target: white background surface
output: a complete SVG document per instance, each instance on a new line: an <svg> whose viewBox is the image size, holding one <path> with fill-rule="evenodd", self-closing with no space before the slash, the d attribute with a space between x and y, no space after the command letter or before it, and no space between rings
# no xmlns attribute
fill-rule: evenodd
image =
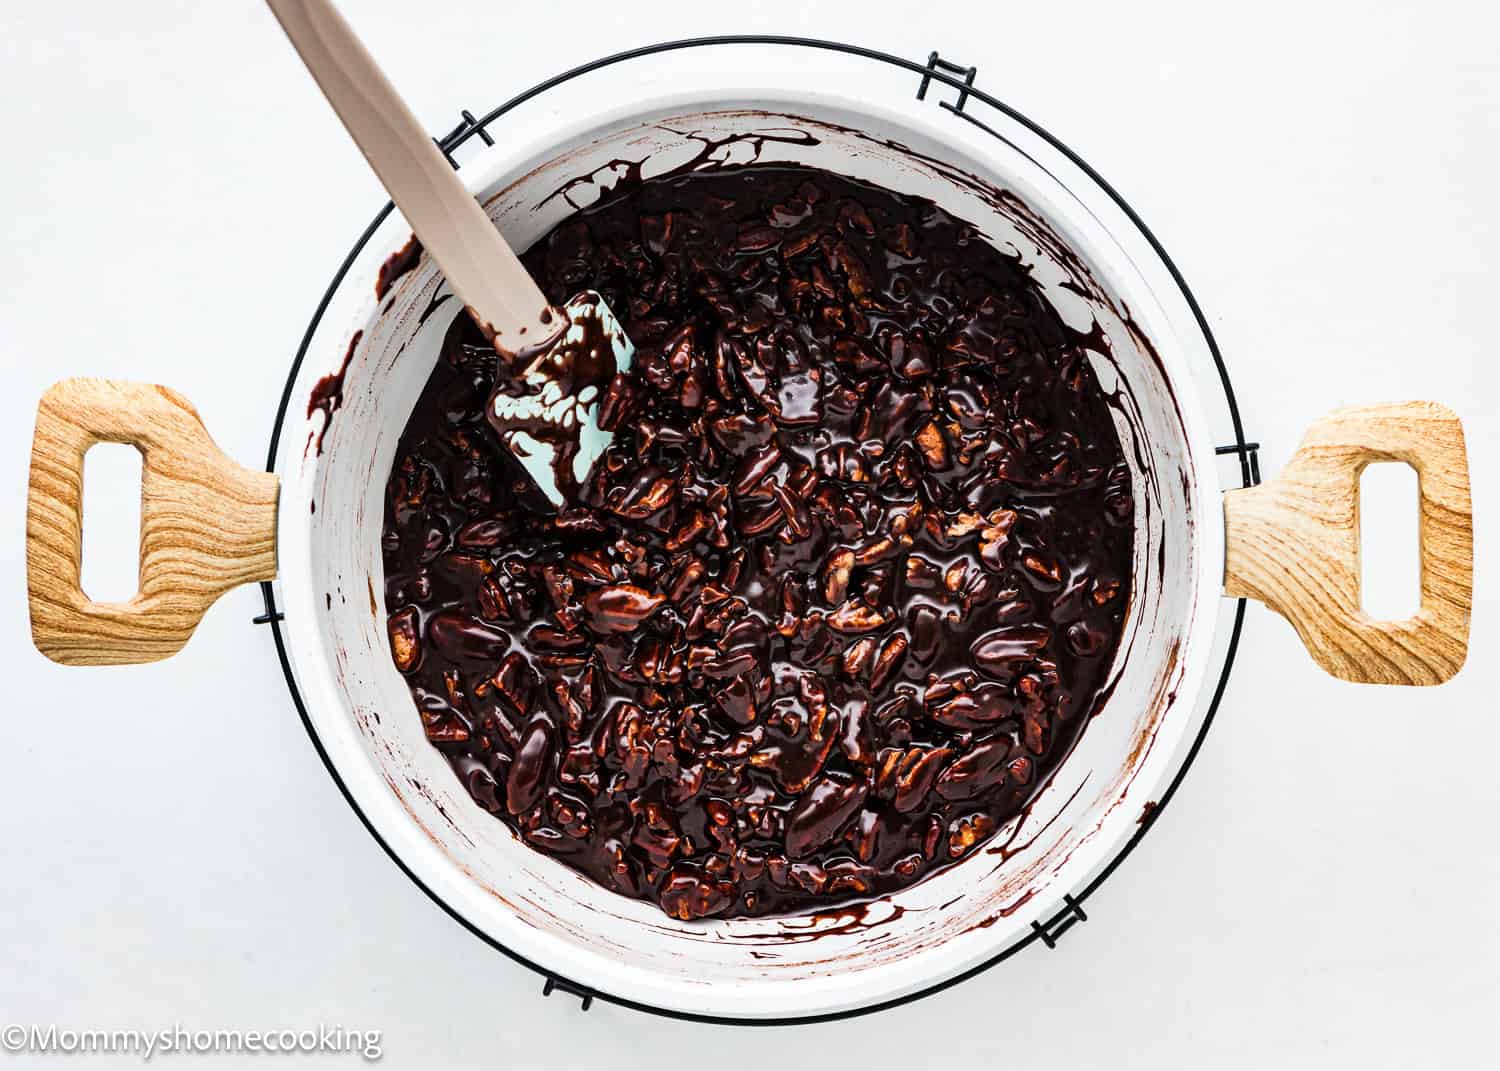
<svg viewBox="0 0 1500 1071"><path fill-rule="evenodd" d="M920 59L931 49L980 68L980 84L1066 139L1123 192L1171 250L1211 317L1268 475L1280 468L1310 420L1340 403L1434 397L1466 419L1473 476L1478 581L1469 666L1452 685L1420 692L1339 684L1314 669L1287 624L1252 605L1238 671L1196 766L1149 839L1088 904L1090 919L1050 951L1039 946L959 988L871 1019L761 1031L679 1024L599 1004L587 1014L451 922L388 862L327 778L292 708L251 588L224 597L177 659L146 668L66 670L31 649L24 607L23 520L26 460L36 397L60 375L89 374L164 382L192 398L221 447L246 464L260 465L286 368L317 298L344 252L383 198L266 11L251 0L6 5L0 16L0 371L0 644L6 676L0 733L0 1021L100 1028L300 1028L324 1023L384 1031L387 1065L402 1067L901 1067L1477 1067L1494 1061L1500 988L1497 596L1496 268L1500 263L1500 22L1486 4L1252 4L1231 15L1204 4L734 3L520 5L346 1L345 11L434 132L576 61L671 35L754 30L841 38ZM132 485L100 494L93 531L130 541ZM348 1066L357 1056L257 1060L275 1066ZM1375 533L1376 557L1397 537Z"/></svg>

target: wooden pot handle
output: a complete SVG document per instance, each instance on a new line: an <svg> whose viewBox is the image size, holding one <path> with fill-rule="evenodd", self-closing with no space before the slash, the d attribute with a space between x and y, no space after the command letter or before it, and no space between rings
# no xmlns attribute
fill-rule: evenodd
<svg viewBox="0 0 1500 1071"><path fill-rule="evenodd" d="M275 538L278 481L275 475L242 468L218 450L189 401L162 386L95 379L68 379L51 387L39 402L30 469L27 520L28 597L34 643L50 660L69 665L141 664L171 656L185 644L208 607L225 591L243 583L272 579L276 573ZM95 603L80 587L83 461L85 452L99 441L134 445L143 455L139 590L127 603Z"/></svg>
<svg viewBox="0 0 1500 1071"><path fill-rule="evenodd" d="M1467 459L1461 422L1448 408L1429 402L1410 402L1341 409L1314 423L1283 473L1263 485L1226 492L1224 499L1226 530L1225 591L1229 596L1257 598L1291 622L1316 662L1335 677L1356 682L1420 685L1440 684L1455 675L1466 660L1472 595L1472 520ZM1421 608L1406 621L1378 621L1360 610L1359 478L1369 462L1404 461L1419 474Z"/></svg>

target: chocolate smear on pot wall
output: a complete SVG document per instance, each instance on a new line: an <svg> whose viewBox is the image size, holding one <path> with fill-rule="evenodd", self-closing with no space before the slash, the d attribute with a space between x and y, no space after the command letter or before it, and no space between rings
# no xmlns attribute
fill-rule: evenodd
<svg viewBox="0 0 1500 1071"><path fill-rule="evenodd" d="M412 235L406 243L388 257L382 264L378 272L375 287L376 301L383 299L393 286L396 280L414 268L419 261L423 252L423 246L416 236Z"/></svg>
<svg viewBox="0 0 1500 1071"><path fill-rule="evenodd" d="M521 476L484 417L498 357L465 317L457 317L397 448L385 499L385 607L400 627L399 654L422 723L476 800L532 846L623 895L655 901L677 918L827 911L894 892L973 853L1023 809L1073 744L1111 667L1129 600L1134 506L1126 457L1084 349L1098 343L1063 324L1023 265L934 204L809 168L763 164L632 179L557 226L522 258L552 302L594 288L610 303L638 350L632 373L609 384L617 435L571 508L555 515L520 497Z"/></svg>
<svg viewBox="0 0 1500 1071"><path fill-rule="evenodd" d="M310 419L316 411L324 414L323 426L315 433L315 452L321 454L324 439L331 425L334 413L342 405L345 375L354 354L363 336L363 330L357 330L351 338L343 358L336 372L324 376L319 379L310 395L306 414ZM308 445L314 445L312 437Z"/></svg>
<svg viewBox="0 0 1500 1071"><path fill-rule="evenodd" d="M820 140L807 130L796 127L735 132L716 137L693 131L681 131L662 125L662 130L699 143L699 148L695 154L651 178L654 182L690 173L742 167L758 162L767 145L817 146ZM553 199L560 198L575 209L587 209L600 197L625 191L646 181L644 170L648 157L637 160L616 158L599 165L586 174L571 178L540 199L533 208L540 209ZM714 118L727 119L742 115L761 119L774 117L767 112L717 112ZM580 191L592 191L596 196L590 199L575 198ZM745 150L735 159L736 149ZM723 159L715 159L716 152L722 154Z"/></svg>

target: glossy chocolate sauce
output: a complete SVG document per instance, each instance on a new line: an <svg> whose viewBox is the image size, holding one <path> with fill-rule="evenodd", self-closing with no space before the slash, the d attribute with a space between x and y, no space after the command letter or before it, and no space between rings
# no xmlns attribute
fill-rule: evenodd
<svg viewBox="0 0 1500 1071"><path fill-rule="evenodd" d="M1120 442L1083 348L1101 344L1064 326L1022 266L935 205L812 169L758 165L633 182L561 224L523 258L554 303L588 288L602 293L637 347L635 367L607 388L600 423L618 430L574 507L556 515L538 497L485 418L498 358L466 316L458 316L401 440L387 490L384 556L393 658L408 680L426 731L476 800L533 846L624 895L651 900L678 919L819 910L896 890L970 854L1021 808L1071 747L1102 687L1120 636L1129 590L1134 502Z"/></svg>

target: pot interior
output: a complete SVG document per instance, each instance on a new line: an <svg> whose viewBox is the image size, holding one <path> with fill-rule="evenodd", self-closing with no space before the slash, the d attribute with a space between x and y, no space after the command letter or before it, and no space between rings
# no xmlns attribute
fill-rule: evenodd
<svg viewBox="0 0 1500 1071"><path fill-rule="evenodd" d="M386 634L380 542L384 490L398 439L461 303L447 299L437 267L426 256L376 303L371 273L353 275L343 288L367 288L338 345L311 352L302 382L337 369L348 351L340 409L299 419L307 395L294 393L283 459L281 570L295 673L323 745L366 817L424 884L477 929L548 970L614 996L688 1012L747 1017L816 1014L888 999L954 975L1010 946L1101 866L1130 833L1175 763L1194 699L1188 670L1195 623L1217 599L1217 562L1204 560L1205 494L1217 494L1185 412L1172 338L1145 285L1095 222L1019 153L981 158L861 104L766 99L678 102L601 121L531 151L495 153L490 166L463 170L512 244L523 249L637 166L646 177L684 165L792 162L815 166L933 200L1027 263L1066 322L1084 331L1096 320L1111 341L1112 357L1093 360L1130 462L1137 500L1134 585L1109 700L1031 807L970 858L897 894L856 909L818 915L686 923L670 919L653 905L617 896L531 848L472 801L446 762L428 743L405 682L392 665ZM394 233L374 263L403 240Z"/></svg>

